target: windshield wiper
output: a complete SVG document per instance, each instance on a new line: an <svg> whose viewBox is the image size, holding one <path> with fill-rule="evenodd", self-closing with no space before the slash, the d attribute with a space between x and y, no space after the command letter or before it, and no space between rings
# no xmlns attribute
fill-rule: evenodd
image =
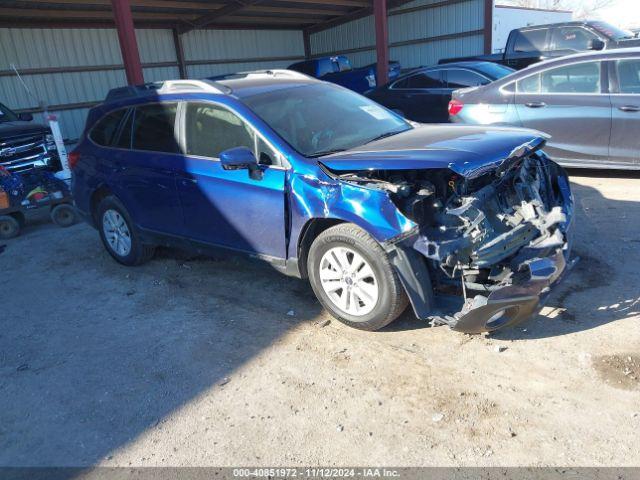
<svg viewBox="0 0 640 480"><path fill-rule="evenodd" d="M314 158L332 154L335 153L346 151L348 149L342 148L338 148L340 149L334 149L323 151L312 153L314 154L307 155L308 158Z"/></svg>
<svg viewBox="0 0 640 480"><path fill-rule="evenodd" d="M362 145L365 145L371 143L375 141L402 133L408 130L409 129L402 129L404 130L391 131L384 133L373 138L369 140Z"/></svg>

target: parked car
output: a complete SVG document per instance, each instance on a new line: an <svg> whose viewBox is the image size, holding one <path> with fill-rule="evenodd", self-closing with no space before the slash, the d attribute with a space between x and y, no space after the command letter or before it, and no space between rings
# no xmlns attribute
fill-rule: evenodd
<svg viewBox="0 0 640 480"><path fill-rule="evenodd" d="M300 72L313 77L341 85L354 91L359 93L363 93L373 88L378 84L377 79L377 65L376 63L359 68L353 68L349 60L346 56L338 55L340 56L325 57L313 59L295 63L286 68ZM389 80L393 80L399 76L401 69L399 62L391 61L389 64L389 70L388 74Z"/></svg>
<svg viewBox="0 0 640 480"><path fill-rule="evenodd" d="M29 113L16 113L4 105L0 103L0 166L4 167L11 172L17 172L30 170L34 168L45 168L55 171L60 170L61 166L58 156L53 136L49 127L44 125L33 122L33 116Z"/></svg>
<svg viewBox="0 0 640 480"><path fill-rule="evenodd" d="M448 106L453 90L468 87L487 84L514 72L512 68L489 62L459 62L445 65L415 69L410 72L387 84L371 91L365 95L410 120L426 123L445 122L449 121Z"/></svg>
<svg viewBox="0 0 640 480"><path fill-rule="evenodd" d="M503 53L470 57L447 59L442 59L439 63L447 63L468 60L477 60L494 62L503 64L518 70L546 59L554 58L591 50L596 51L640 46L640 41L633 32L616 27L606 22L605 21L575 21L525 27L512 30L509 36Z"/></svg>
<svg viewBox="0 0 640 480"><path fill-rule="evenodd" d="M468 124L520 126L540 130L552 135L544 151L554 160L563 165L574 167L640 169L640 58L640 48L578 54L540 63L488 85L454 92L450 106L451 119L455 122Z"/></svg>
<svg viewBox="0 0 640 480"><path fill-rule="evenodd" d="M345 88L287 70L237 74L218 81L168 81L154 88L126 89L90 111L83 136L70 157L73 173L73 191L78 208L97 229L109 254L123 265L136 265L152 258L155 245L179 245L202 250L220 246L256 256L286 274L308 279L321 304L344 324L367 330L380 329L398 316L410 301L417 316L467 332L494 330L532 316L563 272L569 255L568 233L572 218L572 199L566 174L540 151L545 141L537 132L518 129L453 126L415 126L372 101ZM238 292L238 301L251 302L250 285Z"/></svg>

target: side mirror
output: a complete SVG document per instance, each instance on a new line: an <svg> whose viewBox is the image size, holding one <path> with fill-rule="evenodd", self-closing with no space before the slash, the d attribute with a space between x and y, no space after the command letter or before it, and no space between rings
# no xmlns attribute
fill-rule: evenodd
<svg viewBox="0 0 640 480"><path fill-rule="evenodd" d="M30 113L21 113L18 115L18 119L21 121L32 121L33 119L33 115Z"/></svg>
<svg viewBox="0 0 640 480"><path fill-rule="evenodd" d="M262 179L262 171L259 166L256 158L252 150L246 147L236 147L224 151L220 153L220 161L224 170L236 170L245 169L249 170L250 177L257 180Z"/></svg>
<svg viewBox="0 0 640 480"><path fill-rule="evenodd" d="M588 49L591 50L599 51L604 49L605 48L605 44L602 40L598 39L591 39L588 44Z"/></svg>

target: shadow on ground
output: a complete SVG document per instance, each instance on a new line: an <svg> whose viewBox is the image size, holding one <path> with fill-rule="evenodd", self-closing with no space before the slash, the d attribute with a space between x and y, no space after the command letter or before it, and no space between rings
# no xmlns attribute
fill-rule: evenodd
<svg viewBox="0 0 640 480"><path fill-rule="evenodd" d="M95 231L80 225L67 230L47 227L31 231L27 237L10 241L0 260L2 301L0 324L0 466L89 466L97 463L171 417L173 413L210 389L233 388L234 377L245 363L258 357L292 328L317 318L322 312L306 282L284 276L265 265L234 257L196 258L165 249L149 265L129 269L116 264L105 254ZM533 339L562 335L593 328L639 313L637 285L620 285L619 271L639 270L640 203L603 198L597 190L574 183L577 200L576 252L584 258L559 291L553 294L548 305L560 311L555 318L537 318L524 325L494 335L501 339ZM387 331L410 330L427 327L408 312Z"/></svg>

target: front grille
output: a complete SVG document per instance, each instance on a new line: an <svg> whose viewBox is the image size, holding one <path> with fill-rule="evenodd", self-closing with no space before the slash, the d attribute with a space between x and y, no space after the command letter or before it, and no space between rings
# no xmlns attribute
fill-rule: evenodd
<svg viewBox="0 0 640 480"><path fill-rule="evenodd" d="M10 171L23 171L38 166L44 166L48 165L50 158L44 142L44 136L41 134L34 136L26 136L0 141L0 165L6 168Z"/></svg>

